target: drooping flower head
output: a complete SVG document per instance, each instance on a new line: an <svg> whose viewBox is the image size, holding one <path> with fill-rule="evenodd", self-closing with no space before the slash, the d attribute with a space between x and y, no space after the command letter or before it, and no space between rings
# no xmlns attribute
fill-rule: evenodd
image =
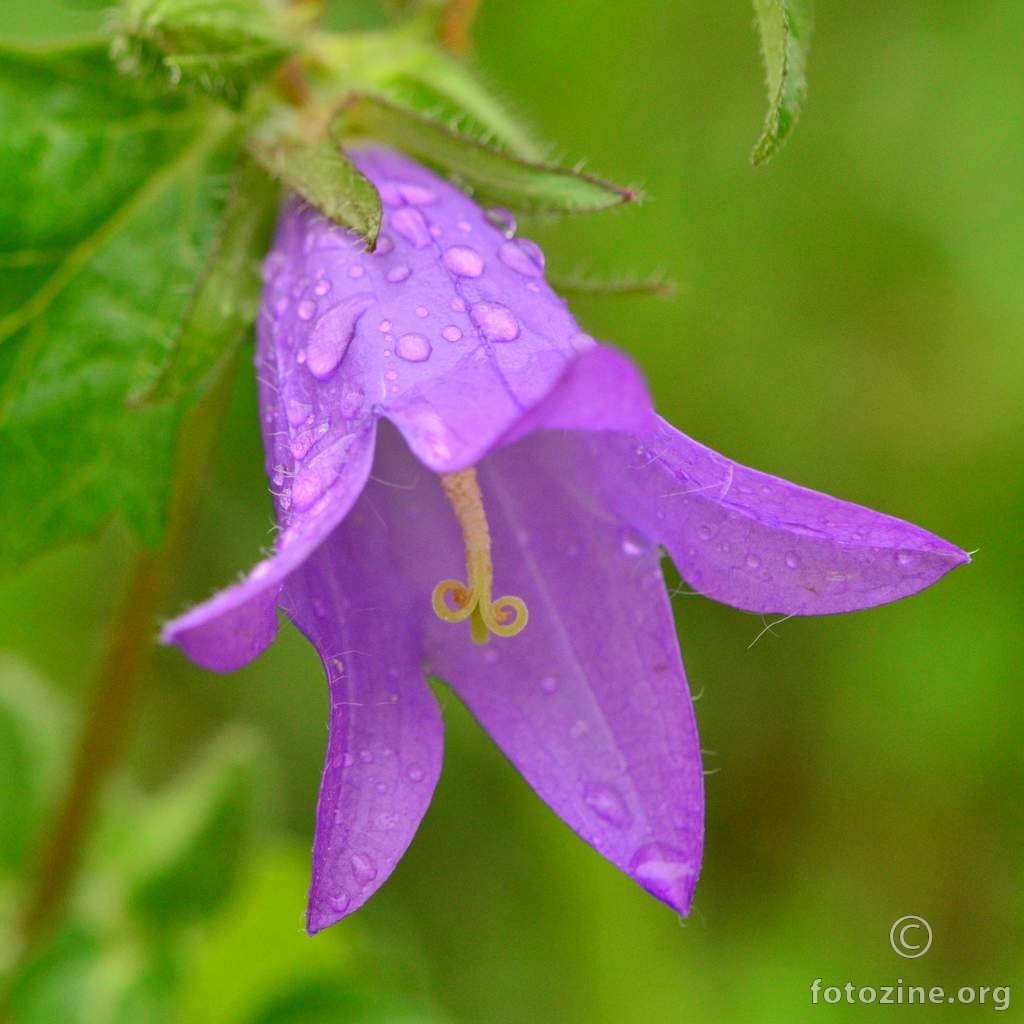
<svg viewBox="0 0 1024 1024"><path fill-rule="evenodd" d="M654 414L642 378L629 360L585 335L545 281L541 250L435 174L388 150L366 149L352 154L385 201L384 228L375 252L295 199L286 204L267 264L256 359L267 467L280 530L275 551L241 582L168 625L164 637L208 669L230 671L256 656L275 638L278 607L318 648L331 695L329 741L317 815L308 927L315 932L357 908L381 885L413 837L440 773L443 724L425 677L431 673L451 685L543 799L583 838L650 892L684 914L690 906L702 855L703 795L699 742L661 567L662 546L694 589L744 610L799 615L849 611L908 596L967 559L963 551L917 527L735 464L684 436Z"/></svg>

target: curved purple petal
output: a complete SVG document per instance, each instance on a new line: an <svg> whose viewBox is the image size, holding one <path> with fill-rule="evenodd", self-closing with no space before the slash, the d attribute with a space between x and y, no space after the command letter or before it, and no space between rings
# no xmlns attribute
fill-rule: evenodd
<svg viewBox="0 0 1024 1024"><path fill-rule="evenodd" d="M579 477L565 485L575 449L569 433L544 431L493 453L477 468L492 531L496 593L521 595L530 607L530 622L520 636L475 647L466 626L439 622L430 611L430 591L441 578L462 575L463 542L436 478L419 466L396 435L382 430L373 478L366 491L380 518L366 517L360 545L390 557L382 571L415 598L406 628L427 633L428 666L452 685L542 798L591 845L656 896L683 913L688 911L699 867L703 832L703 781L695 722L656 548L607 515L593 487L581 491Z"/></svg>
<svg viewBox="0 0 1024 1024"><path fill-rule="evenodd" d="M256 564L245 579L165 625L162 635L163 643L178 645L191 659L209 670L223 672L234 670L256 657L273 641L277 631L276 605L283 582L312 554L344 518L364 487L373 459L375 430L371 420L360 431L331 438L331 443L305 465L304 471L292 471L293 490L306 485L307 495L317 491L316 500L295 502L293 513L281 509L286 491L277 494L278 522L284 525L273 556Z"/></svg>
<svg viewBox="0 0 1024 1024"><path fill-rule="evenodd" d="M396 424L417 457L439 474L466 468L510 436L549 425L587 429L641 429L651 408L642 376L625 357L595 346L543 278L543 253L527 239L509 239L470 198L434 174L395 152L375 149L353 152L353 158L379 189L384 201L383 227L375 254L365 253L362 241L295 200L286 207L267 266L266 320L280 370L280 401L295 411L287 443L308 430L307 415L319 409L348 418L379 414Z"/></svg>
<svg viewBox="0 0 1024 1024"><path fill-rule="evenodd" d="M805 615L844 612L877 605L915 594L970 557L951 543L907 522L737 464L686 436L656 416L648 430L638 438L610 434L597 439L578 433L573 439L580 465L605 465L603 499L616 515L665 545L683 577L697 591L738 608L754 612Z"/></svg>
<svg viewBox="0 0 1024 1024"><path fill-rule="evenodd" d="M327 675L330 695L329 740L317 811L307 928L313 934L357 909L383 884L410 843L429 804L441 769L443 728L439 710L422 674L418 631L409 629L410 595L392 586L380 551L359 543L367 522L377 523L372 497L367 495L355 506L346 523L289 577L282 595L282 607L318 650Z"/></svg>

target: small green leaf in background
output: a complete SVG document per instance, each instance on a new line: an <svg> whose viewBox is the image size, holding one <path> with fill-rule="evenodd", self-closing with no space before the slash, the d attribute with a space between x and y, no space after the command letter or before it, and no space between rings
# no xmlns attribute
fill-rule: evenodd
<svg viewBox="0 0 1024 1024"><path fill-rule="evenodd" d="M204 277L195 291L190 308L180 326L168 357L156 380L137 401L144 404L178 398L202 383L234 352L251 330L258 306L261 287L259 268L261 260L267 251L278 206L280 189L253 160L243 158L235 175L230 196L218 229L216 241L211 251Z"/></svg>
<svg viewBox="0 0 1024 1024"><path fill-rule="evenodd" d="M812 0L754 0L765 68L769 105L762 134L755 146L751 158L755 167L771 158L781 147L798 119L806 93L805 65L812 25Z"/></svg>
<svg viewBox="0 0 1024 1024"><path fill-rule="evenodd" d="M113 52L120 68L130 74L145 74L161 68L170 86L184 85L207 93L233 105L241 104L250 85L266 75L290 53L283 18L271 4L256 0L125 0L117 10Z"/></svg>
<svg viewBox="0 0 1024 1024"><path fill-rule="evenodd" d="M307 142L285 132L264 129L249 139L249 151L263 167L335 223L355 231L364 238L370 251L375 247L382 216L379 194L371 183L331 141L325 139Z"/></svg>
<svg viewBox="0 0 1024 1024"><path fill-rule="evenodd" d="M0 251L0 503L0 560L8 565L55 544L93 533L117 515L148 543L157 543L163 530L181 403L125 411L126 399L152 380L189 307L193 283L207 262L234 157L230 141L234 119L209 101L153 92L140 82L117 73L103 42L40 51L0 47Z"/></svg>
<svg viewBox="0 0 1024 1024"><path fill-rule="evenodd" d="M248 732L233 730L220 737L189 775L177 781L172 791L157 798L147 818L141 824L133 866L139 874L128 895L129 907L157 933L210 916L225 900L235 884L251 830L252 808L261 774L258 765L261 747Z"/></svg>
<svg viewBox="0 0 1024 1024"><path fill-rule="evenodd" d="M471 187L480 199L528 213L547 214L595 212L640 199L636 190L616 185L583 172L529 161L502 151L471 136L462 134L445 124L384 98L367 94L353 94L339 112L332 127L339 142L349 135L361 134L384 140L458 178Z"/></svg>

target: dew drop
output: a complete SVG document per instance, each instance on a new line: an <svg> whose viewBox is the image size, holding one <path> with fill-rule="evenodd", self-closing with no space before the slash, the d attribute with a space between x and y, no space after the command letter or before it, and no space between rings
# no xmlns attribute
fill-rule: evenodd
<svg viewBox="0 0 1024 1024"><path fill-rule="evenodd" d="M355 763L355 759L354 755L350 752L346 752L343 757L342 762L344 767L351 767Z"/></svg>
<svg viewBox="0 0 1024 1024"><path fill-rule="evenodd" d="M584 802L598 817L618 828L626 828L632 823L633 817L619 791L610 785L597 783L588 783L584 786L583 793Z"/></svg>
<svg viewBox="0 0 1024 1024"><path fill-rule="evenodd" d="M519 337L520 330L518 322L510 309L502 304L489 302L481 302L473 305L470 309L470 315L474 323L480 330L486 339L492 342L510 342Z"/></svg>
<svg viewBox="0 0 1024 1024"><path fill-rule="evenodd" d="M311 405L295 400L289 400L286 404L286 414L288 421L291 426L297 426L301 425L312 410Z"/></svg>
<svg viewBox="0 0 1024 1024"><path fill-rule="evenodd" d="M374 255L381 256L388 254L394 249L394 242L388 235L382 235L378 237L376 246L374 251Z"/></svg>
<svg viewBox="0 0 1024 1024"><path fill-rule="evenodd" d="M761 564L761 558L755 553L752 552L747 554L745 561L748 568L753 569L759 568Z"/></svg>
<svg viewBox="0 0 1024 1024"><path fill-rule="evenodd" d="M788 568L795 569L799 567L800 563L799 558L795 552L790 551L785 554L785 563Z"/></svg>
<svg viewBox="0 0 1024 1024"><path fill-rule="evenodd" d="M468 246L456 245L447 248L443 254L442 259L447 269L457 276L468 278L478 278L484 271L484 262L478 251Z"/></svg>
<svg viewBox="0 0 1024 1024"><path fill-rule="evenodd" d="M389 270L386 276L388 281L392 283L401 283L408 279L411 273L410 268L404 265L398 265Z"/></svg>
<svg viewBox="0 0 1024 1024"><path fill-rule="evenodd" d="M693 863L680 851L666 844L654 842L643 845L637 850L630 861L629 870L640 884L656 897L675 903L687 903L691 895L696 873Z"/></svg>
<svg viewBox="0 0 1024 1024"><path fill-rule="evenodd" d="M430 314L427 308L421 305L416 307L414 311L416 316L421 319L425 318Z"/></svg>
<svg viewBox="0 0 1024 1024"><path fill-rule="evenodd" d="M593 336L583 332L580 332L573 335L570 339L570 344L575 350L580 351L594 347L597 343Z"/></svg>
<svg viewBox="0 0 1024 1024"><path fill-rule="evenodd" d="M465 233L469 233L472 232L472 224L465 220L461 220L457 222L457 226L459 230Z"/></svg>
<svg viewBox="0 0 1024 1024"><path fill-rule="evenodd" d="M621 528L619 532L619 541L622 552L630 557L638 557L646 553L650 548L650 542L648 538L634 528L626 526Z"/></svg>
<svg viewBox="0 0 1024 1024"><path fill-rule="evenodd" d="M426 186L410 183L398 183L398 190L403 200L407 203L415 206L431 204L437 200L437 194L430 188Z"/></svg>
<svg viewBox="0 0 1024 1024"><path fill-rule="evenodd" d="M348 277L352 279L358 279L364 276L365 272L364 268L360 265L356 264L351 267L348 272Z"/></svg>
<svg viewBox="0 0 1024 1024"><path fill-rule="evenodd" d="M309 321L316 315L317 309L316 303L310 299L304 299L298 303L296 310L296 314L300 320Z"/></svg>
<svg viewBox="0 0 1024 1024"><path fill-rule="evenodd" d="M389 381L393 381L397 380L399 376L397 370L392 369L385 372L384 377Z"/></svg>
<svg viewBox="0 0 1024 1024"><path fill-rule="evenodd" d="M353 418L362 407L364 398L364 393L360 388L350 388L343 394L340 405L341 416L347 419Z"/></svg>
<svg viewBox="0 0 1024 1024"><path fill-rule="evenodd" d="M423 780L425 776L424 770L420 764L416 763L411 763L406 769L406 775L409 780L413 782L419 782Z"/></svg>
<svg viewBox="0 0 1024 1024"><path fill-rule="evenodd" d="M336 894L326 898L326 902L331 911L342 915L348 908L350 904L350 898L347 892L340 890Z"/></svg>
<svg viewBox="0 0 1024 1024"><path fill-rule="evenodd" d="M517 223L513 214L507 209L500 207L494 207L486 210L485 215L490 224L497 228L510 240L516 233L517 227Z"/></svg>
<svg viewBox="0 0 1024 1024"><path fill-rule="evenodd" d="M558 688L558 681L556 677L552 676L545 676L540 681L540 688L542 692L548 695L554 694Z"/></svg>
<svg viewBox="0 0 1024 1024"><path fill-rule="evenodd" d="M906 567L911 565L914 559L913 553L905 550L899 550L896 555L896 561L899 566Z"/></svg>
<svg viewBox="0 0 1024 1024"><path fill-rule="evenodd" d="M698 529L698 535L702 541L709 541L714 535L714 531L713 527L707 524L703 524Z"/></svg>
<svg viewBox="0 0 1024 1024"><path fill-rule="evenodd" d="M507 266L526 277L535 278L543 276L545 260L542 250L534 243L527 239L512 239L503 243L499 250L499 258Z"/></svg>
<svg viewBox="0 0 1024 1024"><path fill-rule="evenodd" d="M351 856L351 864L353 875L360 886L364 886L376 879L378 872L376 864L369 854L363 853L358 853Z"/></svg>
<svg viewBox="0 0 1024 1024"><path fill-rule="evenodd" d="M396 352L399 357L409 362L421 362L428 359L432 350L431 344L424 336L417 334L406 334L399 338L396 347Z"/></svg>
<svg viewBox="0 0 1024 1024"><path fill-rule="evenodd" d="M348 435L338 439L311 459L296 476L292 489L294 505L297 511L305 511L315 505L337 478L352 442L353 435Z"/></svg>
<svg viewBox="0 0 1024 1024"><path fill-rule="evenodd" d="M313 289L314 294L318 296L323 296L327 294L331 291L332 285L331 281L325 278L316 282ZM350 270L350 276L362 276L360 275L354 275ZM361 270L363 268L357 268Z"/></svg>
<svg viewBox="0 0 1024 1024"><path fill-rule="evenodd" d="M294 459L301 460L305 458L309 451L318 440L326 434L329 428L326 422L316 427L301 431L292 438L289 443L289 449Z"/></svg>
<svg viewBox="0 0 1024 1024"><path fill-rule="evenodd" d="M442 337L449 342L458 342L463 336L461 329L454 325L448 325L442 331Z"/></svg>
<svg viewBox="0 0 1024 1024"><path fill-rule="evenodd" d="M358 293L332 308L319 319L313 329L306 349L308 370L318 379L330 377L337 369L355 333L359 320L373 302L373 297L366 293Z"/></svg>
<svg viewBox="0 0 1024 1024"><path fill-rule="evenodd" d="M422 215L415 206L403 206L393 212L390 218L390 223L393 230L416 248L421 249L428 247L432 241L428 226Z"/></svg>
<svg viewBox="0 0 1024 1024"><path fill-rule="evenodd" d="M378 326L378 330L382 333L386 333L391 331L393 325L391 321L386 319L382 320Z"/></svg>
<svg viewBox="0 0 1024 1024"><path fill-rule="evenodd" d="M359 758L362 763L367 764L373 763L374 759L372 752L368 748L364 748L359 751Z"/></svg>
<svg viewBox="0 0 1024 1024"><path fill-rule="evenodd" d="M465 312L466 308L465 302L459 297L456 297L451 300L450 307L454 312Z"/></svg>

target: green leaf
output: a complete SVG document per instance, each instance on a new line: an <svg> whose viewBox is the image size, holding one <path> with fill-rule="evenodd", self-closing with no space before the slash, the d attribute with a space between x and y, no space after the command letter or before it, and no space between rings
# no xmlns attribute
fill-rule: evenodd
<svg viewBox="0 0 1024 1024"><path fill-rule="evenodd" d="M0 47L0 181L0 414L0 559L9 564L58 542L91 534L114 516L120 516L148 543L157 543L162 532L181 403L128 411L125 400L153 378L188 308L192 284L206 263L232 160L233 118L208 102L152 93L144 84L116 73L101 43L46 52Z"/></svg>
<svg viewBox="0 0 1024 1024"><path fill-rule="evenodd" d="M286 133L263 130L249 139L249 150L263 167L335 223L355 231L365 238L370 252L374 249L380 228L382 214L380 197L372 184L333 143L326 139L308 142Z"/></svg>
<svg viewBox="0 0 1024 1024"><path fill-rule="evenodd" d="M400 106L385 98L366 94L353 94L339 112L332 129L340 142L346 134L365 134L384 140L461 179L477 193L479 198L528 213L545 214L594 212L638 200L641 196L636 190L619 186L583 172L530 161L505 152L408 108Z"/></svg>
<svg viewBox="0 0 1024 1024"><path fill-rule="evenodd" d="M182 85L199 89L233 105L241 104L251 84L265 77L292 51L282 19L274 17L274 8L260 0L127 0L120 6L114 26L114 54L122 71L143 75L161 70L170 86Z"/></svg>
<svg viewBox="0 0 1024 1024"><path fill-rule="evenodd" d="M89 1019L89 1005L93 981L93 969L100 954L100 940L94 933L79 925L69 925L62 930L25 965L12 984L9 1003L11 1019L19 1024L52 1024L57 1021L67 1024L85 1024Z"/></svg>
<svg viewBox="0 0 1024 1024"><path fill-rule="evenodd" d="M279 200L279 187L254 161L244 158L240 163L203 278L194 293L190 307L178 330L172 349L156 380L136 401L143 404L178 398L204 382L234 353L251 329L258 307L261 287L259 265L268 248Z"/></svg>
<svg viewBox="0 0 1024 1024"><path fill-rule="evenodd" d="M38 834L40 821L52 797L57 770L62 760L62 742L66 732L64 709L32 668L11 656L0 656L0 872L19 873Z"/></svg>
<svg viewBox="0 0 1024 1024"><path fill-rule="evenodd" d="M806 93L805 67L812 26L812 0L753 0L758 24L765 67L769 105L762 134L754 148L751 159L755 167L771 158L783 144L798 119Z"/></svg>
<svg viewBox="0 0 1024 1024"><path fill-rule="evenodd" d="M259 746L248 733L232 732L220 738L189 776L179 781L171 791L160 798L149 817L141 826L136 862L143 867L129 892L129 907L157 933L211 915L232 891L250 832L251 810L260 773L257 766Z"/></svg>

